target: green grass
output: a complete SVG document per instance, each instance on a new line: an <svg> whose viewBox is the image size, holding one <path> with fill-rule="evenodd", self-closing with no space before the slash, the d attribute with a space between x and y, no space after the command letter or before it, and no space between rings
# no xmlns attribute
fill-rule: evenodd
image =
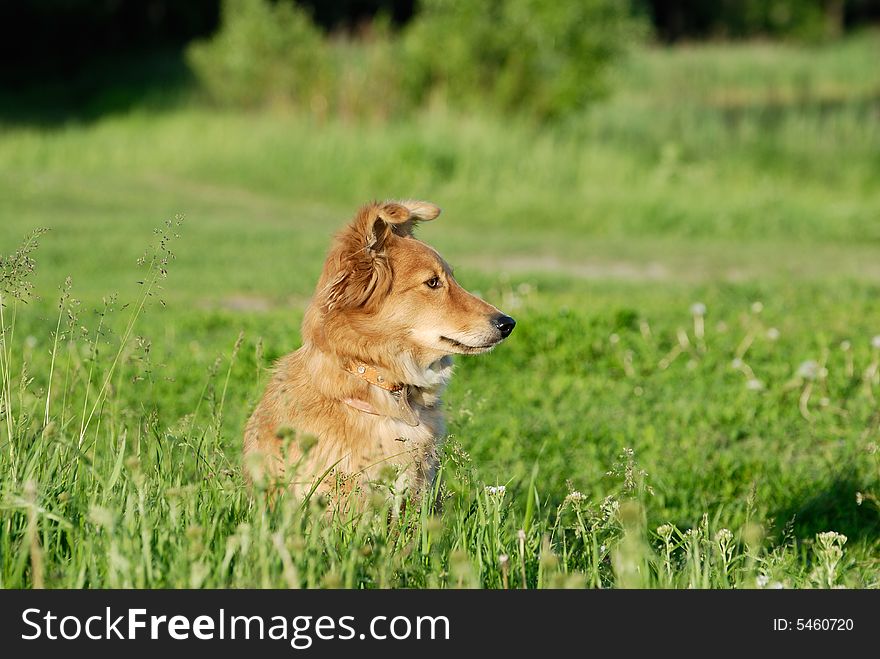
<svg viewBox="0 0 880 659"><path fill-rule="evenodd" d="M0 381L0 587L482 586L863 587L880 586L880 480L878 382L880 194L880 73L875 66L880 34L866 33L837 44L811 49L762 44L700 46L637 53L619 67L616 96L565 125L538 129L524 122L438 110L395 123L358 124L271 113L219 113L190 102L161 112L135 110L82 123L0 126L0 254L10 254L33 227L51 227L35 252L34 297L16 303L4 281ZM518 319L516 333L491 355L461 359L447 398L450 434L440 481L443 509L414 506L392 522L384 512L325 523L320 501L267 504L264 493L244 487L240 454L241 430L275 358L299 346L298 326L332 232L366 199L410 196L438 202L445 214L420 234L450 259L460 280ZM156 246L155 226L173 233L167 278L157 275L166 253ZM698 301L708 308L702 327L690 308ZM58 301L67 275L73 282L59 315ZM181 227L162 224L178 212L187 216Z"/></svg>

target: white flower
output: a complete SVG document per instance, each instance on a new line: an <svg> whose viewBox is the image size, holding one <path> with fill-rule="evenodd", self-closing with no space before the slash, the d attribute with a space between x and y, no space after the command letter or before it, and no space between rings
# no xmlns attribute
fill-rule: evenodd
<svg viewBox="0 0 880 659"><path fill-rule="evenodd" d="M693 316L704 316L707 311L706 305L700 302L696 302L691 306L690 310Z"/></svg>
<svg viewBox="0 0 880 659"><path fill-rule="evenodd" d="M30 335L25 338L25 343L28 348L33 349L37 344L37 338L34 336Z"/></svg>
<svg viewBox="0 0 880 659"><path fill-rule="evenodd" d="M769 340L774 341L778 340L780 336L780 332L776 327L772 327L767 330L766 336Z"/></svg>
<svg viewBox="0 0 880 659"><path fill-rule="evenodd" d="M757 576L756 581L759 588L764 588L768 585L769 581L769 576L761 574Z"/></svg>
<svg viewBox="0 0 880 659"><path fill-rule="evenodd" d="M760 391L764 389L764 385L762 381L755 378L751 378L746 382L746 386L748 390L753 391Z"/></svg>
<svg viewBox="0 0 880 659"><path fill-rule="evenodd" d="M847 542L847 537L844 535L831 530L826 532L817 533L817 539L822 545L829 546L837 544L841 546Z"/></svg>
<svg viewBox="0 0 880 659"><path fill-rule="evenodd" d="M506 492L506 486L502 485L495 486L486 486L485 491L491 496L503 496Z"/></svg>
<svg viewBox="0 0 880 659"><path fill-rule="evenodd" d="M809 380L813 380L818 377L820 370L818 363L813 360L806 360L798 367L797 375L802 378Z"/></svg>
<svg viewBox="0 0 880 659"><path fill-rule="evenodd" d="M843 340L840 344L840 349L844 351L848 351L850 350L852 346L850 341L848 340Z"/></svg>
<svg viewBox="0 0 880 659"><path fill-rule="evenodd" d="M97 526L102 527L112 527L114 520L112 512L108 509L100 506L93 506L90 508L89 515L90 521Z"/></svg>
<svg viewBox="0 0 880 659"><path fill-rule="evenodd" d="M609 495L603 501L600 506L604 517L607 518L617 513L619 509L619 503L614 497Z"/></svg>
<svg viewBox="0 0 880 659"><path fill-rule="evenodd" d="M770 589L784 589L784 585L782 582L776 581L772 583L769 586Z"/></svg>
<svg viewBox="0 0 880 659"><path fill-rule="evenodd" d="M579 491L572 491L567 495L565 500L569 502L580 502L586 499L585 495Z"/></svg>
<svg viewBox="0 0 880 659"><path fill-rule="evenodd" d="M739 358L735 358L731 363L731 368L736 369L738 369L737 370L742 368L744 364L743 360Z"/></svg>
<svg viewBox="0 0 880 659"><path fill-rule="evenodd" d="M616 333L612 333L609 337L609 342L613 345L615 345L619 343L620 339L619 335Z"/></svg>
<svg viewBox="0 0 880 659"><path fill-rule="evenodd" d="M872 338L871 343L874 349L880 349L880 335L877 335Z"/></svg>
<svg viewBox="0 0 880 659"><path fill-rule="evenodd" d="M760 314L763 310L764 306L762 302L756 301L751 304L751 309L752 313L756 314Z"/></svg>
<svg viewBox="0 0 880 659"><path fill-rule="evenodd" d="M725 544L730 543L733 539L733 534L728 528L723 528L718 530L715 537L716 541L720 543Z"/></svg>

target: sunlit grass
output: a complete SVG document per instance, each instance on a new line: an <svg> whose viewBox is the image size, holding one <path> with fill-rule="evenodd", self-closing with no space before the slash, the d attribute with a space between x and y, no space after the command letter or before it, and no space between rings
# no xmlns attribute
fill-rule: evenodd
<svg viewBox="0 0 880 659"><path fill-rule="evenodd" d="M489 285L486 296L515 311L520 320L516 338L490 356L464 361L450 396L451 436L435 494L395 515L386 497L376 498L370 514L336 513L323 498L271 500L265 489L246 489L239 454L241 424L262 384L269 358L293 344L274 315L250 317L241 336L235 316L183 314L172 331L157 286L170 259L167 231L146 258L141 295L130 303L110 298L93 314L77 306L65 284L54 324L22 313L27 296L6 301L2 338L3 414L0 568L3 586L199 587L203 586L490 587L786 587L877 586L878 464L877 446L880 345L866 331L856 305L845 335L822 321L799 327L740 290L674 311L635 296L633 306L601 305L592 313L556 306L561 298L537 283ZM187 323L209 330L196 339Z"/></svg>

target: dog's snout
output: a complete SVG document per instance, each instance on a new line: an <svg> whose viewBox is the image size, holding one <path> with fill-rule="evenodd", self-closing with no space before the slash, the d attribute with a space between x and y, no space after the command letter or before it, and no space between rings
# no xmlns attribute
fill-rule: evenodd
<svg viewBox="0 0 880 659"><path fill-rule="evenodd" d="M499 331L503 338L505 338L510 335L516 325L516 321L511 317L503 314L500 314L492 318L492 324Z"/></svg>

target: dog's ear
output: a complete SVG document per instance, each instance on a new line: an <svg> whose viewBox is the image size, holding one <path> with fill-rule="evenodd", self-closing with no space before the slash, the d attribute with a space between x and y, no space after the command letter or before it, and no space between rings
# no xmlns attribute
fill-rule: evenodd
<svg viewBox="0 0 880 659"><path fill-rule="evenodd" d="M375 206L375 220L373 224L373 232L376 237L376 245L382 247L391 233L404 237L412 236L416 222L433 220L439 216L441 209L437 206L428 202L413 200L404 200L402 201L388 201Z"/></svg>
<svg viewBox="0 0 880 659"><path fill-rule="evenodd" d="M434 220L440 213L440 208L427 202L407 200L373 203L362 207L350 225L339 235L336 246L329 256L322 281L327 280L321 289L325 291L323 306L325 310L366 307L375 302L391 288L391 273L386 254L387 245L392 236L406 237L411 236L416 222Z"/></svg>

